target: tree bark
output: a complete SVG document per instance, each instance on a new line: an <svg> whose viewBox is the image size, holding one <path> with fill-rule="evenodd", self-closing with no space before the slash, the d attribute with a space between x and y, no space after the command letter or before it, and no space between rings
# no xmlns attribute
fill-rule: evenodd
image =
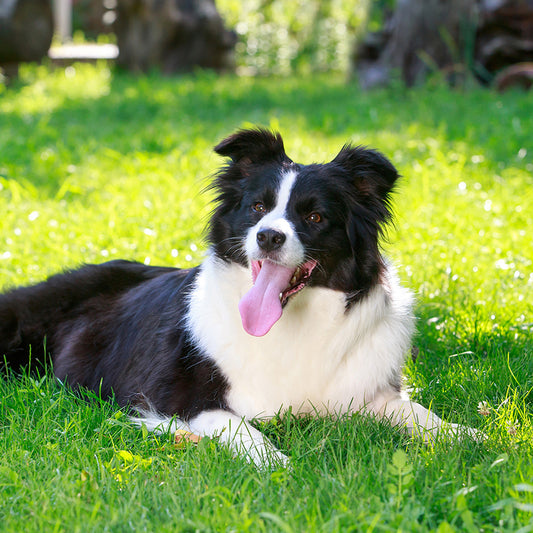
<svg viewBox="0 0 533 533"><path fill-rule="evenodd" d="M423 80L430 70L441 70L455 75L459 65L463 65L467 54L473 54L473 47L477 14L477 0L397 0L395 11L380 34L372 36L373 42L368 39L364 40L355 53L355 66L361 85L366 88L388 84L395 72L399 72L407 86L411 86Z"/></svg>
<svg viewBox="0 0 533 533"><path fill-rule="evenodd" d="M197 67L224 70L233 68L233 53L236 42L236 36L234 32L227 30L213 0L118 0L115 28L119 50L118 64L127 69L144 72L152 68L158 68L165 73L190 71Z"/></svg>
<svg viewBox="0 0 533 533"><path fill-rule="evenodd" d="M18 70L18 63L26 61L39 61L46 56L51 44L53 33L53 16L50 0L1 0L0 5L0 65L8 75L15 75Z"/></svg>

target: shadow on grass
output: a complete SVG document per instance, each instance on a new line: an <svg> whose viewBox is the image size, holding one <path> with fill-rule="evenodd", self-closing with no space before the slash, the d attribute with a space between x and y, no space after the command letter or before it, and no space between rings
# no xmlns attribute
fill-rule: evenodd
<svg viewBox="0 0 533 533"><path fill-rule="evenodd" d="M526 354L531 354L531 324L520 324L510 319L497 325L487 313L467 304L464 309L449 309L426 302L417 308L418 324L418 333L415 340L416 356L408 365L408 372L415 383L416 398L424 403L433 402L437 410L443 405L455 403L460 410L467 408L476 413L479 402L487 401L493 406L505 401L511 393L529 406L533 406L533 359Z"/></svg>
<svg viewBox="0 0 533 533"><path fill-rule="evenodd" d="M355 136L361 143L387 132L396 138L396 146L378 146L382 151L403 150L407 140L437 137L440 143L462 143L483 152L486 159L502 164L516 160L517 150L526 144L532 120L526 96L518 94L495 95L483 89L461 94L442 88L427 88L416 90L384 90L365 94L339 78L265 79L218 77L207 74L166 79L156 75L139 78L116 71L109 80L105 94L90 98L85 94L73 94L64 88L54 107L31 113L15 110L3 113L0 135L3 145L0 155L0 175L15 181L21 176L44 194L54 197L69 172L89 159L103 157L111 151L122 158L137 153L162 155L176 149L185 151L203 139L206 151L223 137L244 124L268 125L281 120L318 139L337 136L344 142ZM298 132L285 132L288 153ZM495 133L494 124L501 125Z"/></svg>

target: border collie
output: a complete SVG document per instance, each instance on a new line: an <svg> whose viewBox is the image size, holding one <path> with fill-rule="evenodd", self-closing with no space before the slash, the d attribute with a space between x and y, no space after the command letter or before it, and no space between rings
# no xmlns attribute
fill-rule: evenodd
<svg viewBox="0 0 533 533"><path fill-rule="evenodd" d="M390 195L399 175L391 163L377 151L346 144L330 163L305 165L294 163L286 154L281 136L262 129L241 130L214 147L216 152L230 161L214 178L215 206L208 228L209 251L202 265L186 270L115 261L63 273L34 286L14 289L0 296L0 353L14 370L28 364L31 347L34 361L45 338L55 375L75 387L85 387L139 411L145 417L136 419L152 430L182 428L202 436L216 437L256 464L285 462L286 458L248 421L261 417L272 417L282 410L315 415L361 411L382 417L432 439L444 423L434 414L401 393L401 372L414 329L412 293L401 287L391 265L380 254L379 241L383 228L391 218Z"/></svg>

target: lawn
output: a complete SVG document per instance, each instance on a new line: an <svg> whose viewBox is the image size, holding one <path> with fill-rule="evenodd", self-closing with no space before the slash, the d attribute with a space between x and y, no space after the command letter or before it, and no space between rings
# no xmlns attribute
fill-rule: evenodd
<svg viewBox="0 0 533 533"><path fill-rule="evenodd" d="M0 379L0 531L440 531L533 531L533 236L533 99L531 93L512 92L501 95L480 89L452 91L435 84L409 91L398 88L365 94L336 75L271 79L220 77L204 74L180 78L134 77L99 66L77 65L64 70L24 67L20 82L8 89L0 87L0 288L38 281L59 270L81 264L125 257L153 264L189 266L201 260L205 247L202 235L209 211L209 195L202 191L221 162L211 147L236 128L256 124L281 130L289 156L300 162L329 161L346 141L377 147L394 161L403 176L395 198L396 224L389 232L384 251L397 263L400 277L417 295L417 357L407 364L405 381L413 397L447 419L482 429L488 437L483 443L439 441L428 447L381 422L357 416L299 421L288 413L261 427L291 459L290 470L259 471L211 441L175 446L171 436L156 437L133 428L116 405L75 395L51 376Z"/></svg>

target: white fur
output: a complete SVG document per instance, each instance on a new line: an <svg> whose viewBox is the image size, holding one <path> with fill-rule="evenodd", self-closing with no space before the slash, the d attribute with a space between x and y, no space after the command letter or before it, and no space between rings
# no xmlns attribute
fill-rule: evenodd
<svg viewBox="0 0 533 533"><path fill-rule="evenodd" d="M290 300L281 318L265 337L254 337L244 331L238 311L238 302L252 284L250 271L238 265L223 263L211 255L203 265L191 295L188 322L196 343L215 361L231 384L227 402L233 411L249 419L256 417L271 417L281 409L290 409L299 413L347 412L371 403L382 390L391 388L389 383L398 381L413 329L410 294L399 286L390 272L388 287L379 284L369 297L345 313L345 294L324 288L307 288Z"/></svg>
<svg viewBox="0 0 533 533"><path fill-rule="evenodd" d="M383 283L375 287L369 296L345 313L345 294L328 289L308 287L289 301L281 318L265 337L255 337L247 334L242 327L237 305L240 299L251 286L251 272L239 265L224 263L211 254L202 266L191 294L187 323L199 347L216 363L228 380L230 388L226 398L232 412L246 420L273 416L282 410L291 408L293 413L325 414L364 411L389 419L392 423L404 426L412 433L420 433L427 440L433 439L444 424L438 416L408 399L391 384L399 382L402 368L414 328L411 293L400 286L392 269L388 267ZM246 449L252 460L272 455L271 444L266 441L254 452L248 446L256 446L262 441L254 438L237 444L231 439L235 450ZM223 434L229 415L217 411L206 427L196 419L190 423L199 431ZM447 428L457 431L459 426L449 424ZM278 451L274 460L281 460Z"/></svg>

